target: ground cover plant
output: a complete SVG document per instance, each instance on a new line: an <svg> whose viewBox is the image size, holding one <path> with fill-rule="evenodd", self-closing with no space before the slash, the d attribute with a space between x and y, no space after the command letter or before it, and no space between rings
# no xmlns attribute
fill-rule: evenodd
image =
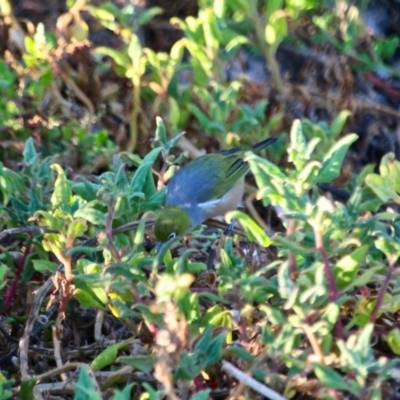
<svg viewBox="0 0 400 400"><path fill-rule="evenodd" d="M0 344L0 399L19 398L136 399L396 399L398 395L400 340L399 241L400 164L398 160L400 7L397 2L326 0L211 1L163 2L78 2L45 6L39 2L26 16L26 3L0 1ZM257 155L249 151L244 155L251 169L243 208L228 213L224 220L206 224L184 238L173 238L157 250L151 226L163 205L168 178L190 157L239 145L247 147L270 136L278 139L272 147ZM223 230L231 220L237 221L232 235Z"/></svg>

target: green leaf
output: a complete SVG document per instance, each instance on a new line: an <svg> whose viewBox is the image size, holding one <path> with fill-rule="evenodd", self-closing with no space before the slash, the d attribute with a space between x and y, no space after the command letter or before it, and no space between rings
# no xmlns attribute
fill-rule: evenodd
<svg viewBox="0 0 400 400"><path fill-rule="evenodd" d="M316 179L319 183L329 183L337 177L338 177L340 172L343 160L350 145L358 139L358 135L354 134L351 134L346 136L341 139L329 150L327 155L323 159L321 169Z"/></svg>
<svg viewBox="0 0 400 400"><path fill-rule="evenodd" d="M38 187L31 187L29 190L29 200L30 198L29 205L29 211L30 215L32 215L38 210L43 208L42 196L41 189Z"/></svg>
<svg viewBox="0 0 400 400"><path fill-rule="evenodd" d="M148 198L157 192L155 185L154 180L152 173L152 168L155 161L162 150L162 147L153 149L150 153L148 153L136 171L131 181L131 187L134 192L139 192L144 193Z"/></svg>
<svg viewBox="0 0 400 400"><path fill-rule="evenodd" d="M165 146L167 143L168 142L167 137L165 125L162 118L158 116L156 118L156 126L155 139Z"/></svg>
<svg viewBox="0 0 400 400"><path fill-rule="evenodd" d="M400 256L400 243L394 238L382 234L382 235L377 238L374 242L376 248L380 250L381 252L385 254L386 258L392 263L394 263Z"/></svg>
<svg viewBox="0 0 400 400"><path fill-rule="evenodd" d="M25 177L22 173L18 173L10 169L4 167L3 171L6 175L8 179L12 182L13 186L12 186L14 191L16 191L23 192L26 188Z"/></svg>
<svg viewBox="0 0 400 400"><path fill-rule="evenodd" d="M18 399L21 400L30 400L34 398L35 398L33 391L34 388L36 384L36 380L34 379L32 379L22 380L20 390L18 395Z"/></svg>
<svg viewBox="0 0 400 400"><path fill-rule="evenodd" d="M246 153L246 157L245 160L249 162L250 167L256 179L258 187L262 188L266 185L270 186L271 177L283 182L286 181L287 177L286 175L278 166L264 158L258 156L252 153Z"/></svg>
<svg viewBox="0 0 400 400"><path fill-rule="evenodd" d="M90 293L86 291L79 289L74 290L74 294L84 309L88 309L92 307L96 309L104 310L105 311L106 310L101 303L98 302L94 296Z"/></svg>
<svg viewBox="0 0 400 400"><path fill-rule="evenodd" d="M198 392L192 396L191 395L190 400L208 400L210 397L211 390L209 389L205 389L207 390L202 390Z"/></svg>
<svg viewBox="0 0 400 400"><path fill-rule="evenodd" d="M221 41L221 34L219 29L214 11L210 8L208 8L204 10L203 9L202 14L204 38L207 48L217 49Z"/></svg>
<svg viewBox="0 0 400 400"><path fill-rule="evenodd" d="M72 239L82 236L87 229L87 225L86 220L82 219L74 219L70 224L68 228L67 234L67 238Z"/></svg>
<svg viewBox="0 0 400 400"><path fill-rule="evenodd" d="M248 215L240 211L231 211L226 214L226 218L229 224L233 219L237 219L240 222L246 233L247 238L251 241L256 240L261 246L268 247L271 245L272 241L264 230Z"/></svg>
<svg viewBox="0 0 400 400"><path fill-rule="evenodd" d="M247 36L237 35L239 36L236 36L228 42L225 48L225 49L228 54L232 54L234 53L240 48L244 45L247 45L249 42L249 38L245 37Z"/></svg>
<svg viewBox="0 0 400 400"><path fill-rule="evenodd" d="M400 329L398 328L393 328L389 333L387 337L387 342L394 354L399 355L400 355Z"/></svg>
<svg viewBox="0 0 400 400"><path fill-rule="evenodd" d="M116 391L112 400L129 400L132 398L131 395L132 388L137 384L135 383L131 383L124 387L125 388L121 391Z"/></svg>
<svg viewBox="0 0 400 400"><path fill-rule="evenodd" d="M330 128L331 132L331 135L334 137L338 136L342 131L345 124L348 118L351 114L352 113L348 110L342 110L336 117L331 124Z"/></svg>
<svg viewBox="0 0 400 400"><path fill-rule="evenodd" d="M88 367L84 365L80 369L79 378L74 388L75 394L74 400L102 400L102 396L95 383L96 382L93 374Z"/></svg>
<svg viewBox="0 0 400 400"><path fill-rule="evenodd" d="M227 333L223 332L212 339L212 333L213 329L210 325L205 331L202 338L198 341L195 347L194 354L197 360L200 364L201 368L205 368L210 365L214 364L220 360L222 356L222 346L225 340Z"/></svg>
<svg viewBox="0 0 400 400"><path fill-rule="evenodd" d="M56 164L53 164L49 167L57 172L57 177L55 182L54 189L53 193L51 197L51 204L55 207L59 207L63 210L68 210L72 202L72 193L70 185L66 178L64 171L60 165Z"/></svg>
<svg viewBox="0 0 400 400"><path fill-rule="evenodd" d="M310 249L303 246L299 244L298 243L278 234L277 234L273 237L272 241L276 246L285 248L299 254L304 254L313 252L313 249Z"/></svg>
<svg viewBox="0 0 400 400"><path fill-rule="evenodd" d="M128 44L127 54L129 55L131 62L136 74L141 73L140 65L141 61L141 58L143 54L143 50L139 39L137 35L133 34L130 39L129 46Z"/></svg>
<svg viewBox="0 0 400 400"><path fill-rule="evenodd" d="M374 323L368 323L362 330L358 335L357 340L353 349L356 354L360 357L362 361L367 362L373 357L373 351L371 346L371 342L372 336L374 332Z"/></svg>
<svg viewBox="0 0 400 400"><path fill-rule="evenodd" d="M137 370L139 370L145 373L150 373L153 369L156 363L158 358L156 354L149 354L151 355L129 356L122 356L118 358L118 361L124 364L130 365L131 366Z"/></svg>
<svg viewBox="0 0 400 400"><path fill-rule="evenodd" d="M169 106L169 119L170 123L173 128L178 126L180 121L181 114L180 110L180 106L178 102L175 98L171 97L168 98Z"/></svg>
<svg viewBox="0 0 400 400"><path fill-rule="evenodd" d="M85 179L83 182L80 182L72 185L72 191L74 192L84 200L87 201L91 201L96 199L97 192L101 189L101 185L97 184L96 184Z"/></svg>
<svg viewBox="0 0 400 400"><path fill-rule="evenodd" d="M105 209L103 212L101 209L101 204L96 200L90 202L85 204L77 210L74 214L74 218L81 218L86 220L92 224L98 226L105 226L106 220L107 215Z"/></svg>
<svg viewBox="0 0 400 400"><path fill-rule="evenodd" d="M206 359L202 362L202 367L205 368L216 363L220 361L222 357L222 350L223 344L226 340L227 332L223 332L220 334L212 340L209 347L208 348L208 355Z"/></svg>
<svg viewBox="0 0 400 400"><path fill-rule="evenodd" d="M58 266L57 263L47 260L41 259L39 260L32 260L33 266L36 271L43 272L47 271L54 272L56 271Z"/></svg>
<svg viewBox="0 0 400 400"><path fill-rule="evenodd" d="M275 51L279 45L287 35L288 31L287 23L286 19L281 13L277 12L272 15L267 24L265 28L265 39L268 44L272 47L273 51Z"/></svg>
<svg viewBox="0 0 400 400"><path fill-rule="evenodd" d="M0 370L0 399L2 400L6 400L15 398L15 394L10 390L7 390L9 385L7 385L6 380L4 376ZM8 381L12 383L14 381Z"/></svg>
<svg viewBox="0 0 400 400"><path fill-rule="evenodd" d="M164 392L162 391L157 391L149 384L145 382L142 382L141 385L146 390L146 394L148 394L148 398L147 396L146 400L159 400L163 398L164 394Z"/></svg>
<svg viewBox="0 0 400 400"><path fill-rule="evenodd" d="M97 47L95 50L96 53L103 55L108 56L116 63L120 66L127 70L128 70L131 65L131 61L129 57L126 53L126 52L113 49L106 47Z"/></svg>
<svg viewBox="0 0 400 400"><path fill-rule="evenodd" d="M7 281L5 278L6 274L8 270L7 266L5 264L1 263L0 264L0 291L7 285ZM1 384L1 380L0 382Z"/></svg>
<svg viewBox="0 0 400 400"><path fill-rule="evenodd" d="M227 3L227 4L230 8L232 10L236 12L239 11L245 14L245 15L249 15L251 10L251 3L247 0L229 0Z"/></svg>
<svg viewBox="0 0 400 400"><path fill-rule="evenodd" d="M140 26L147 24L149 22L156 16L164 13L163 9L159 7L150 7L152 8L145 9L145 11L141 13L137 19L137 24Z"/></svg>
<svg viewBox="0 0 400 400"><path fill-rule="evenodd" d="M400 204L400 197L398 194L400 191L400 162L396 160L393 153L387 153L382 159L379 170L381 175L373 174L366 175L365 182L384 203L392 200Z"/></svg>
<svg viewBox="0 0 400 400"><path fill-rule="evenodd" d="M392 200L400 204L400 197L395 191L393 187L393 183L387 178L385 178L376 174L370 174L366 176L365 181L366 185L371 188L374 193L385 203Z"/></svg>
<svg viewBox="0 0 400 400"><path fill-rule="evenodd" d="M23 159L24 163L32 165L35 165L38 159L38 155L36 151L32 137L30 137L26 140L23 152Z"/></svg>
<svg viewBox="0 0 400 400"><path fill-rule="evenodd" d="M290 144L287 151L289 156L288 158L289 162L293 162L297 170L300 171L308 160L306 155L306 151L307 147L306 140L303 134L302 129L301 121L297 119L293 122L290 134Z"/></svg>
<svg viewBox="0 0 400 400"><path fill-rule="evenodd" d="M118 353L120 349L127 346L131 341L129 338L128 340L121 342L116 343L108 347L104 350L93 360L91 364L91 368L96 371L102 369L107 366L111 364L116 360Z"/></svg>
<svg viewBox="0 0 400 400"><path fill-rule="evenodd" d="M394 190L398 193L400 193L400 162L396 159L394 154L392 153L388 153L388 154L384 156L381 162L381 166L385 163L387 166L388 172L388 176L392 184Z"/></svg>
<svg viewBox="0 0 400 400"><path fill-rule="evenodd" d="M242 347L234 346L233 346L229 348L229 352L234 354L234 355L242 360L249 362L256 362L256 357L252 355L249 351Z"/></svg>
<svg viewBox="0 0 400 400"><path fill-rule="evenodd" d="M315 374L325 388L329 388L334 389L348 391L349 389L349 385L346 381L343 376L337 373L333 368L329 368L321 364L314 364L314 370Z"/></svg>
<svg viewBox="0 0 400 400"><path fill-rule="evenodd" d="M380 270L381 270L381 267L368 267L368 269L367 269L352 281L346 288L347 293L348 291L354 287L361 287L365 285L370 282L376 273Z"/></svg>
<svg viewBox="0 0 400 400"><path fill-rule="evenodd" d="M126 165L125 164L121 164L119 167L115 176L114 182L115 186L119 189L123 189L128 184L128 180L127 175L125 169Z"/></svg>
<svg viewBox="0 0 400 400"><path fill-rule="evenodd" d="M194 355L189 355L185 352L180 354L179 365L174 375L175 380L176 379L191 380L202 372L196 360Z"/></svg>
<svg viewBox="0 0 400 400"><path fill-rule="evenodd" d="M20 220L25 221L28 215L27 215L29 211L28 206L23 202L17 198L13 196L11 196L10 199L12 206L14 210L20 218Z"/></svg>
<svg viewBox="0 0 400 400"><path fill-rule="evenodd" d="M55 230L60 231L63 229L64 225L64 220L61 218L56 217L51 214L50 213L45 211L40 210L35 213L35 217L41 216L45 221L46 222L46 226L50 228Z"/></svg>
<svg viewBox="0 0 400 400"><path fill-rule="evenodd" d="M273 13L274 13L283 7L283 0L266 0L265 3L265 9L266 11L265 16L267 22L271 17Z"/></svg>
<svg viewBox="0 0 400 400"><path fill-rule="evenodd" d="M355 250L350 254L345 256L338 261L333 267L333 271L336 279L336 283L337 287L341 290L354 281L354 277L355 278L362 262L369 249L369 245L364 245L359 248Z"/></svg>
<svg viewBox="0 0 400 400"><path fill-rule="evenodd" d="M87 5L87 9L94 17L102 22L107 21L111 22L115 20L115 16L109 11L105 8L92 6L93 5Z"/></svg>

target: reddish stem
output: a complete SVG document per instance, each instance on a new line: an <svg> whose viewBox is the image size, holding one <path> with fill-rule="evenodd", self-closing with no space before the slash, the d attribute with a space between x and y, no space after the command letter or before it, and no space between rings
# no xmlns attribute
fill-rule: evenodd
<svg viewBox="0 0 400 400"><path fill-rule="evenodd" d="M15 296L17 286L20 280L24 267L27 257L31 250L31 245L26 246L26 247L22 257L16 263L16 272L13 280L7 289L4 302L3 304L3 308L1 312L4 316L11 305L12 301Z"/></svg>
<svg viewBox="0 0 400 400"><path fill-rule="evenodd" d="M321 232L316 228L314 228L315 239L316 249L320 254L322 258L324 267L325 275L328 283L329 291L329 300L335 303L338 297L338 292L335 281L334 275L329 262L329 259L323 244L323 236ZM338 319L335 325L335 333L337 338L343 339L344 337L342 324L340 319Z"/></svg>
<svg viewBox="0 0 400 400"><path fill-rule="evenodd" d="M336 302L338 295L338 293L333 272L330 266L329 259L324 247L323 242L323 237L321 233L318 229L315 229L315 237L316 249L320 254L322 258L326 277L328 283L329 291L329 298L331 302Z"/></svg>
<svg viewBox="0 0 400 400"><path fill-rule="evenodd" d="M292 279L295 279L297 270L296 257L293 251L289 250L289 258L288 256L289 264L289 269L290 275ZM286 235L288 239L291 239L296 229L296 222L294 219L290 219L288 225L288 229L287 227Z"/></svg>
<svg viewBox="0 0 400 400"><path fill-rule="evenodd" d="M366 72L364 75L366 79L372 83L377 88L382 90L391 96L398 98L400 98L400 90L396 88L391 86L383 80L381 79L371 72Z"/></svg>
<svg viewBox="0 0 400 400"><path fill-rule="evenodd" d="M370 321L374 324L377 318L378 314L378 313L381 308L383 302L384 296L388 287L392 274L394 267L394 262L389 262L387 273L384 281L379 291L374 308L371 314Z"/></svg>

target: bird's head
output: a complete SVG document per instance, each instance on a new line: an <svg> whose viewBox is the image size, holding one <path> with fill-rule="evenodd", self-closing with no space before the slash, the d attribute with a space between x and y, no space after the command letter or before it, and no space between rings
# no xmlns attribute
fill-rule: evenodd
<svg viewBox="0 0 400 400"><path fill-rule="evenodd" d="M182 236L188 232L192 226L192 221L188 213L182 208L177 206L170 205L165 207L161 212L156 220L154 228L154 232L156 239L160 242L165 242L173 238L178 236Z"/></svg>

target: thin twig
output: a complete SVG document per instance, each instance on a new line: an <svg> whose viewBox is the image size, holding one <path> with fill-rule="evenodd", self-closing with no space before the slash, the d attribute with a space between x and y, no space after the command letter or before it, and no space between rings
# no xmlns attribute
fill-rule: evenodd
<svg viewBox="0 0 400 400"><path fill-rule="evenodd" d="M52 275L40 289L36 291L34 299L25 327L23 335L20 340L19 344L20 354L20 367L21 375L22 379L26 379L30 378L29 372L28 355L29 345L29 341L35 321L38 318L41 305L48 292L54 288L53 277Z"/></svg>
<svg viewBox="0 0 400 400"><path fill-rule="evenodd" d="M236 379L252 389L253 390L259 393L270 400L287 400L287 399L265 385L261 383L239 369L229 362L223 361L222 364L222 370L226 372L228 375L232 376Z"/></svg>
<svg viewBox="0 0 400 400"><path fill-rule="evenodd" d="M98 310L96 314L95 322L94 333L95 341L99 343L101 343L104 339L104 337L101 332L102 330L103 323L105 314L104 315L104 311L100 310Z"/></svg>
<svg viewBox="0 0 400 400"><path fill-rule="evenodd" d="M75 370L82 366L83 365L85 365L85 363L77 362L69 362L59 367L58 367L39 375L36 375L35 378L38 382L43 381L47 379L52 378L59 375L69 371L71 370Z"/></svg>
<svg viewBox="0 0 400 400"><path fill-rule="evenodd" d="M63 79L66 84L74 93L78 99L82 101L82 103L84 103L88 110L91 115L95 115L95 110L92 102L86 95L78 86L72 78L65 71L60 68L59 70L61 78Z"/></svg>
<svg viewBox="0 0 400 400"><path fill-rule="evenodd" d="M1 232L0 233L0 242L7 238L17 234L24 233L37 233L41 234L50 233L58 233L58 231L57 230L39 226L25 226L23 227L19 227L15 228L5 229Z"/></svg>
<svg viewBox="0 0 400 400"><path fill-rule="evenodd" d="M309 324L308 323L304 323L303 325L303 329L310 343L314 353L318 360L318 362L324 363L324 355L316 337Z"/></svg>
<svg viewBox="0 0 400 400"><path fill-rule="evenodd" d="M54 324L52 328L52 332L54 351L54 356L57 366L60 370L64 365L61 355L61 343L58 337L58 330ZM60 375L62 380L65 382L68 380L68 375L64 372L63 371Z"/></svg>
<svg viewBox="0 0 400 400"><path fill-rule="evenodd" d="M253 204L253 200L255 199L257 195L257 191L253 191L246 199L245 203L248 210L253 219L256 221L265 232L270 233L270 229L261 217L255 208Z"/></svg>
<svg viewBox="0 0 400 400"><path fill-rule="evenodd" d="M199 157L205 154L205 150L199 150L186 136L182 136L179 141L177 145L177 146L182 152L186 152L188 153L190 158L194 159Z"/></svg>

